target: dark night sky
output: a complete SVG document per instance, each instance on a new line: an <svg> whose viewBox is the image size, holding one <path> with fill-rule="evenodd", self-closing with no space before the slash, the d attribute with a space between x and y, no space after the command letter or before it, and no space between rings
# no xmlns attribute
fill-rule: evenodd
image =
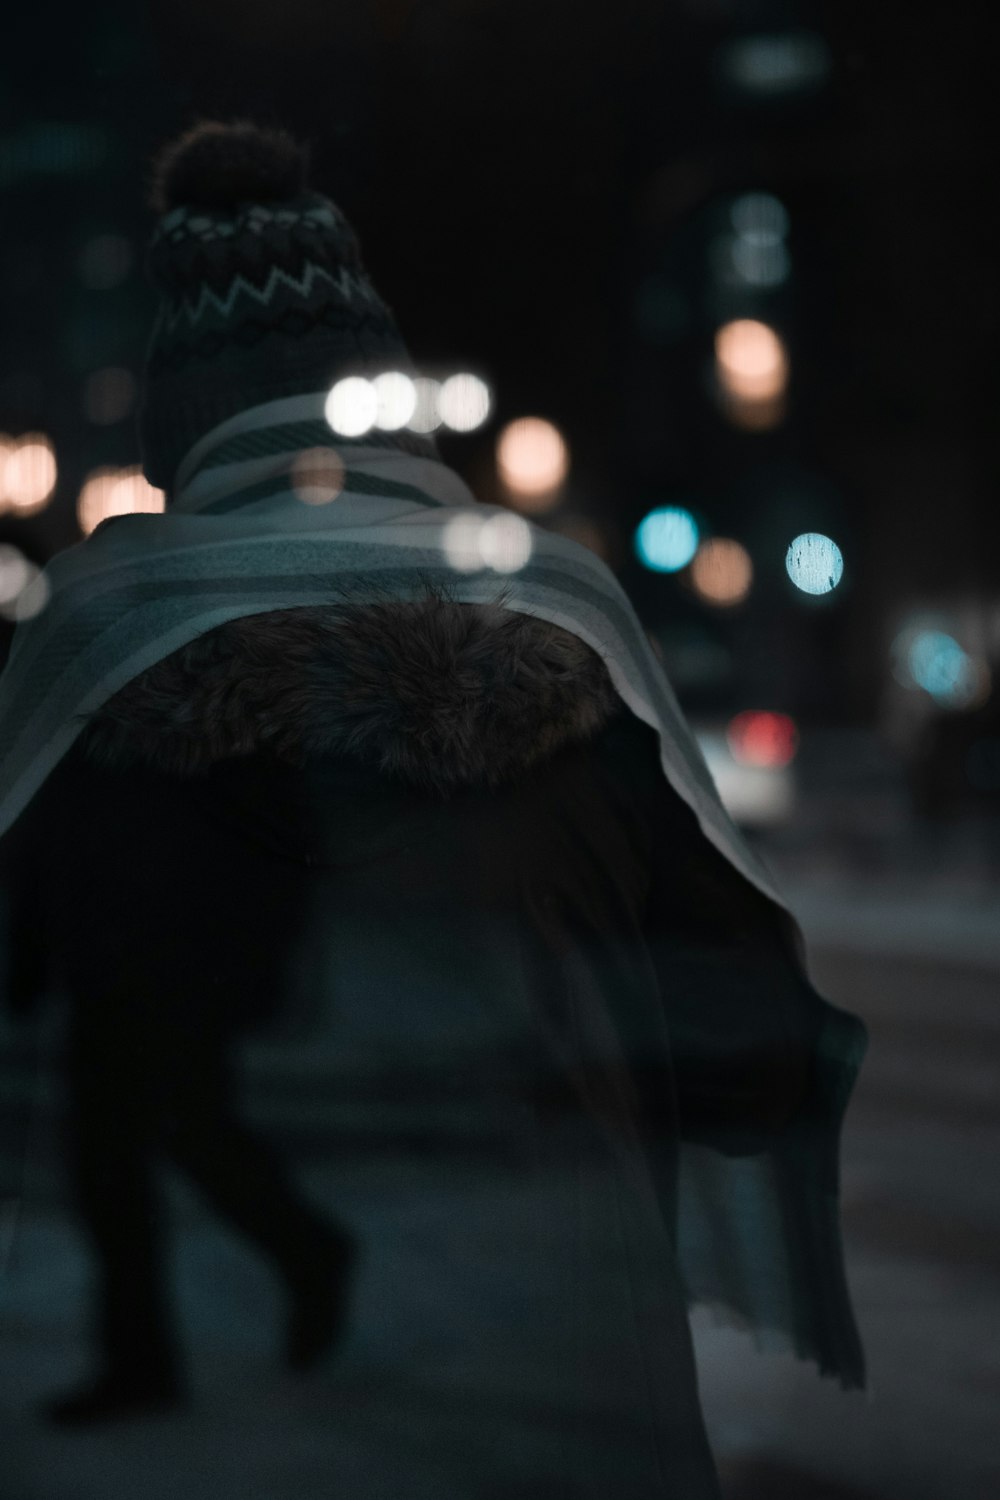
<svg viewBox="0 0 1000 1500"><path fill-rule="evenodd" d="M98 4L66 17L56 38L31 12L17 18L0 91L7 140L33 121L97 122L113 143L103 167L74 181L55 176L8 185L4 263L6 355L0 377L0 427L44 426L75 459L50 514L19 524L19 545L40 554L72 540L73 487L92 464L134 460L132 424L94 434L78 416L79 343L105 340L99 359L138 367L151 303L138 278L118 304L81 308L71 269L82 238L109 226L141 243L149 223L140 196L150 152L200 113L280 121L313 141L314 177L355 219L368 265L422 364L482 369L498 389L497 420L536 410L564 426L575 458L569 503L618 528L622 578L647 621L689 620L738 650L744 688L759 680L803 713L869 715L885 672L884 637L895 608L923 597L999 599L993 356L998 327L985 124L988 54L966 27L913 11L901 26L889 10L860 3L750 5L704 0L669 5L645 0L289 0L281 7L243 0ZM731 430L705 393L714 322L704 285L705 251L726 194L752 189L775 193L790 211L794 282L780 303L794 368L788 420L772 434ZM852 586L823 609L801 608L776 569L762 572L752 601L723 622L628 559L627 539L650 499L688 494L721 529L774 553L788 526L830 528L849 552ZM826 36L835 63L829 85L813 97L776 106L740 102L719 88L717 50L738 34L809 26ZM670 277L685 310L677 339L651 347L635 320L637 287L650 273ZM444 452L481 490L488 489L495 424L476 437L452 440Z"/></svg>

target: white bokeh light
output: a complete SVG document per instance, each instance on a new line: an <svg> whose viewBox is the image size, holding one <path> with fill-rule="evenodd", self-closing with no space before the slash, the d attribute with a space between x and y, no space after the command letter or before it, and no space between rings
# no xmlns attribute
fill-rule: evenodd
<svg viewBox="0 0 1000 1500"><path fill-rule="evenodd" d="M485 521L479 533L478 543L482 560L495 571L503 573L513 573L524 567L531 555L533 545L530 526L522 517L512 514L498 514Z"/></svg>
<svg viewBox="0 0 1000 1500"><path fill-rule="evenodd" d="M756 243L765 244L779 243L789 231L789 216L783 204L773 194L754 192L742 195L733 201L730 211L731 223L738 234Z"/></svg>
<svg viewBox="0 0 1000 1500"><path fill-rule="evenodd" d="M375 425L378 408L378 398L374 385L363 377L351 376L336 382L329 393L325 405L325 417L332 430L342 436L353 437L363 435Z"/></svg>
<svg viewBox="0 0 1000 1500"><path fill-rule="evenodd" d="M450 376L442 385L438 397L438 410L444 424L456 432L469 432L482 425L489 415L491 403L489 388L479 377L465 372Z"/></svg>
<svg viewBox="0 0 1000 1500"><path fill-rule="evenodd" d="M30 619L44 608L50 596L50 587L47 579L40 569L15 546L4 544L0 546L0 617L13 621Z"/></svg>
<svg viewBox="0 0 1000 1500"><path fill-rule="evenodd" d="M480 536L484 523L484 517L468 514L459 514L449 520L444 529L442 541L444 551L450 566L458 572L475 572L483 566L483 559L480 547Z"/></svg>
<svg viewBox="0 0 1000 1500"><path fill-rule="evenodd" d="M801 591L813 595L821 595L831 592L840 583L843 573L843 557L840 549L832 539L821 533L805 533L796 537L789 546L786 556L786 570L793 584Z"/></svg>
<svg viewBox="0 0 1000 1500"><path fill-rule="evenodd" d="M379 375L371 382L376 400L375 425L382 430L393 431L403 428L410 420L415 410L417 399L417 393L412 379L403 372L390 371Z"/></svg>
<svg viewBox="0 0 1000 1500"><path fill-rule="evenodd" d="M525 566L533 551L533 541L529 523L511 512L499 512L489 516L463 513L450 519L445 526L442 542L445 554L451 567L460 572L475 572L486 566L499 573L513 573Z"/></svg>
<svg viewBox="0 0 1000 1500"><path fill-rule="evenodd" d="M4 543L0 548L0 606L7 606L15 600L31 579L33 566L18 548Z"/></svg>
<svg viewBox="0 0 1000 1500"><path fill-rule="evenodd" d="M752 286L767 287L778 286L788 279L791 268L790 256L785 246L780 243L757 242L747 237L739 236L732 244L731 255L734 271L740 280Z"/></svg>
<svg viewBox="0 0 1000 1500"><path fill-rule="evenodd" d="M19 622L32 619L42 611L48 603L51 595L51 588L48 580L43 572L37 569L11 607L9 617Z"/></svg>
<svg viewBox="0 0 1000 1500"><path fill-rule="evenodd" d="M438 404L439 393L441 388L439 382L429 377L416 377L413 382L415 393L415 404L413 412L407 424L413 431L426 434L436 430L441 424L441 417Z"/></svg>

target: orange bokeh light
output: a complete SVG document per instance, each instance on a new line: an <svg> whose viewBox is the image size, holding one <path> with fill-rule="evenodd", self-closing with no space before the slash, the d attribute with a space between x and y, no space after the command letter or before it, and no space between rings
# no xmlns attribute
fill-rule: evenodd
<svg viewBox="0 0 1000 1500"><path fill-rule="evenodd" d="M16 515L27 516L35 513L46 506L54 491L58 475L56 460L51 442L45 434L32 431L15 440L4 437L0 446L0 510L12 510Z"/></svg>
<svg viewBox="0 0 1000 1500"><path fill-rule="evenodd" d="M100 522L112 516L140 512L162 512L165 507L165 494L148 483L138 465L126 468L104 467L92 471L85 481L77 501L77 518L84 535L89 535Z"/></svg>
<svg viewBox="0 0 1000 1500"><path fill-rule="evenodd" d="M737 402L774 403L784 392L788 382L789 366L787 352L781 337L768 325L755 319L738 319L720 326L715 337L715 354L718 379L724 394Z"/></svg>
<svg viewBox="0 0 1000 1500"><path fill-rule="evenodd" d="M747 550L737 540L718 537L704 541L691 564L691 578L694 589L706 602L721 606L732 606L742 601L749 593L753 576L753 565Z"/></svg>
<svg viewBox="0 0 1000 1500"><path fill-rule="evenodd" d="M497 443L497 464L501 479L523 510L535 511L548 509L555 503L558 489L568 473L569 460L567 445L561 433L551 422L539 417L524 417L509 423L500 434Z"/></svg>

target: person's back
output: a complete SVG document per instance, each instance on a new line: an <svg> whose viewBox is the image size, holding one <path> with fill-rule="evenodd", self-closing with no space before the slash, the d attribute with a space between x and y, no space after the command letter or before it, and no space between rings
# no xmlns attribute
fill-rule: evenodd
<svg viewBox="0 0 1000 1500"><path fill-rule="evenodd" d="M723 1070L677 1089L670 1028L698 1020L677 987L685 982L673 894L711 888L695 820L658 776L654 744L646 727L622 713L585 744L568 744L500 789L466 788L443 800L342 756L293 768L258 754L221 760L206 777L185 778L141 765L115 771L72 752L31 808L25 828L47 855L39 889L48 950L76 1007L75 1036L84 1085L106 1100L94 1150L129 1268L133 1326L149 1337L127 1171L116 1177L110 1139L125 1126L129 1144L172 1157L230 1218L229 1194L199 1158L215 1152L217 1115L193 1082L217 1032L228 1050L233 1023L295 1017L301 1042L337 1059L327 1087L360 1080L405 1093L411 1130L436 1138L435 1171L421 1170L422 1199L411 1203L409 1147L395 1142L397 1212L424 1219L440 1290L433 1370L413 1361L421 1333L418 1310L395 1331L399 1365L386 1395L386 1419L415 1382L431 1381L444 1423L465 1430L469 1483L603 1483L622 1495L653 1496L666 1476L688 1495L715 1495L673 1242L677 1148L687 1123L737 1151L784 1123L800 1098L807 1045L760 1056L756 1090L737 1098ZM720 983L716 1001L774 1003L776 1047L795 1007L781 1004L782 965L766 943L757 950L760 984L754 997ZM718 955L742 933L734 876L731 907L715 903L708 941ZM405 1241L375 1247L400 1285L414 1285L417 1269ZM255 1183L260 1220L274 1214L269 1182ZM230 1104L231 1083L211 1072L219 1110ZM236 1179L248 1168L230 1151L223 1170ZM364 1246L356 1302L364 1302Z"/></svg>
<svg viewBox="0 0 1000 1500"><path fill-rule="evenodd" d="M167 304L150 357L142 427L148 475L170 489L166 516L120 517L66 561L46 629L25 633L4 679L11 750L0 808L35 793L2 843L26 990L37 959L71 1000L69 1159L98 1264L105 1376L53 1414L82 1422L183 1394L182 1366L165 1301L153 1166L165 1151L277 1268L290 1293L286 1360L314 1369L349 1327L364 1341L378 1274L397 1289L382 1418L430 1402L421 1458L401 1445L392 1487L409 1496L435 1493L441 1444L462 1457L461 1493L717 1497L718 1487L701 1417L686 1307L700 1296L776 1328L845 1384L863 1383L863 1359L842 1278L836 1211L836 1134L863 1048L863 1028L811 989L786 915L725 812L629 604L604 565L574 544L532 529L532 555L499 586L477 548L477 504L424 438L332 439L319 385L351 367L366 336L368 364L405 358L390 316L366 281L342 215L295 179L287 204L212 203L218 128L174 154L170 190L195 192L189 208L170 199L155 244ZM405 1094L419 1135L435 1144L414 1187L413 1144L384 1127L386 1222L419 1226L382 1244L334 1203L299 1193L262 1131L239 1121L233 1048L247 1026L292 1033L329 1063L329 1090L359 1078ZM284 268L265 285L289 306L268 325L280 359L243 337L251 263L264 249ZM324 507L300 499L294 475L315 445L336 446L345 488ZM242 127L229 194L248 192L265 139ZM184 319L211 323L196 350ZM23 749L37 741L47 780Z"/></svg>

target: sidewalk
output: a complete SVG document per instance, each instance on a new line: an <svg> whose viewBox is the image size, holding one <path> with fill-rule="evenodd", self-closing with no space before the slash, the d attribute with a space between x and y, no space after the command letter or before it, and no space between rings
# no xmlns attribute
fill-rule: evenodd
<svg viewBox="0 0 1000 1500"><path fill-rule="evenodd" d="M285 1500L329 1500L382 1490L394 1500L470 1500L447 1460L492 1438L472 1417L454 1432L440 1418L441 1342L464 1263L475 1264L476 1246L468 1243L445 1277L434 1258L443 1225L455 1221L457 1192L491 1193L489 1220L515 1235L529 1212L515 1176L476 1157L475 1120L443 1091L435 1139L408 1137L405 1092L389 1098L377 1079L346 1078L335 1044L308 1045L257 1045L247 1053L247 1114L286 1143L310 1192L358 1227L370 1249L360 1281L353 1334L341 1358L311 1380L295 1383L273 1368L282 1307L267 1269L206 1213L182 1179L167 1176L175 1233L175 1285L181 1325L192 1356L198 1408L186 1417L79 1434L49 1432L27 1416L31 1403L84 1373L86 1265L82 1246L66 1214L50 1108L52 1081L43 1074L24 1209L0 1227L17 1236L0 1307L1 1500ZM993 1084L1000 1043L995 971L1000 965L996 899L976 870L844 873L769 859L802 922L817 987L868 1022L873 1040L843 1139L843 1205L848 1273L869 1362L870 1392L844 1392L789 1356L759 1356L748 1340L699 1309L691 1316L703 1405L727 1500L977 1500L1000 1491L993 1433L1000 1371L991 1331L999 1304L1000 1210L994 1164L1000 1145L1000 1123ZM407 1455L424 1474L429 1450L442 1454L433 1487L406 1487ZM448 1139L455 1150L444 1194L433 1154ZM407 1202L398 1193L400 1161L383 1150L387 1134L406 1154ZM0 1095L17 1083L9 1071L0 1078ZM516 1296L516 1276L496 1297Z"/></svg>
<svg viewBox="0 0 1000 1500"><path fill-rule="evenodd" d="M1000 970L1000 889L987 887L978 879L941 878L916 881L911 880L851 877L830 873L788 879L783 886L790 905L804 931L809 947L835 947L877 955L898 955L972 963Z"/></svg>

